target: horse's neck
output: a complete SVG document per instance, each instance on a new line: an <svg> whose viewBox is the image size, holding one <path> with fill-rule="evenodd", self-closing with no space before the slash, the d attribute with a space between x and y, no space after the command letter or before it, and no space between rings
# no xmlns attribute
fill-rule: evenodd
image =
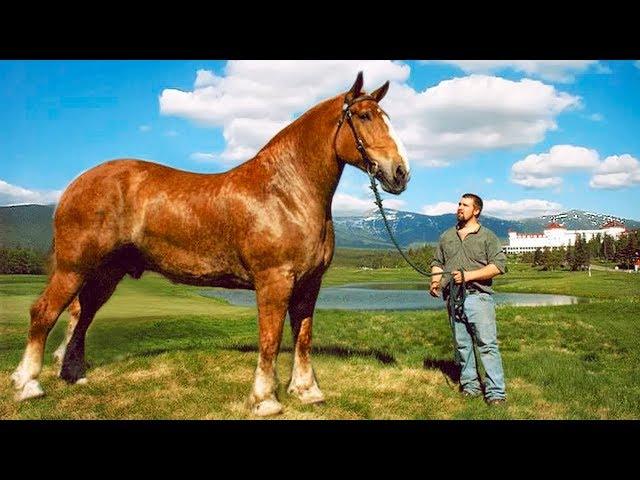
<svg viewBox="0 0 640 480"><path fill-rule="evenodd" d="M321 109L304 118L300 118L265 146L250 163L252 168L257 168L267 173L272 183L280 184L282 192L298 198L306 198L317 203L330 213L332 200L344 168L344 163L336 157L334 143L337 127L326 112Z"/></svg>

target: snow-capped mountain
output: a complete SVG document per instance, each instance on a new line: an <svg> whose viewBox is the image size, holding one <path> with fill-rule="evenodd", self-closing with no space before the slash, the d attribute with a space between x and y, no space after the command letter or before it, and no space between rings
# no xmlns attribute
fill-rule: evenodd
<svg viewBox="0 0 640 480"><path fill-rule="evenodd" d="M520 220L507 220L481 215L481 223L489 228L506 241L509 230L527 233L541 232L552 221L562 224L568 229L597 229L610 220L615 220L625 224L629 228L640 228L640 222L627 219L577 210L570 211L551 216L544 216ZM385 209L385 214L392 232L400 245L404 247L427 243L437 242L441 233L455 224L456 218L454 214L431 216L416 213ZM393 246L385 227L379 210L375 209L362 216L334 217L334 226L336 234L336 245L340 247L381 248L388 248Z"/></svg>

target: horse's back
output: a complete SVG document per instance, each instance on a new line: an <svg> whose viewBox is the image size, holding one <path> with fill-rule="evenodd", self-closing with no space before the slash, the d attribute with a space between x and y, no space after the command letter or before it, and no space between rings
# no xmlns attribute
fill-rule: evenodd
<svg viewBox="0 0 640 480"><path fill-rule="evenodd" d="M80 265L91 266L95 260L103 257L119 246L135 243L134 238L136 231L143 227L146 203L153 200L145 191L153 191L154 198L163 198L168 196L177 177L191 176L198 178L199 174L191 174L153 162L133 159L118 159L105 162L84 172L71 182L62 195L54 214L54 233L57 262L67 262L76 266Z"/></svg>

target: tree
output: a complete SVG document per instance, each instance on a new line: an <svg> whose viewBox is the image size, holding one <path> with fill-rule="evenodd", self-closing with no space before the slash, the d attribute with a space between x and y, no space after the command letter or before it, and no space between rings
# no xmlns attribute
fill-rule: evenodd
<svg viewBox="0 0 640 480"><path fill-rule="evenodd" d="M600 252L601 244L601 236L602 235L598 234L597 235L589 240L587 244L588 248L589 254L591 258L598 257Z"/></svg>
<svg viewBox="0 0 640 480"><path fill-rule="evenodd" d="M625 235L621 235L620 239L616 243L616 260L621 268L632 268L634 263L640 252L639 240L636 232L630 232Z"/></svg>
<svg viewBox="0 0 640 480"><path fill-rule="evenodd" d="M548 247L544 247L542 253L542 260L541 258L542 265L544 270L549 270L551 265L551 249Z"/></svg>
<svg viewBox="0 0 640 480"><path fill-rule="evenodd" d="M614 239L610 236L605 233L603 237L602 250L602 255L605 260L613 260L615 257L616 251Z"/></svg>
<svg viewBox="0 0 640 480"><path fill-rule="evenodd" d="M540 248L536 248L533 255L533 266L539 266L543 265L543 253L541 249Z"/></svg>
<svg viewBox="0 0 640 480"><path fill-rule="evenodd" d="M565 261L568 268L573 270L573 266L575 261L575 247L572 245L568 245L565 254Z"/></svg>
<svg viewBox="0 0 640 480"><path fill-rule="evenodd" d="M584 236L577 234L574 246L574 255L573 262L570 268L575 271L580 269L587 268L590 262L590 253L587 246Z"/></svg>
<svg viewBox="0 0 640 480"><path fill-rule="evenodd" d="M523 263L534 264L534 253L532 252L523 252L521 256L521 262Z"/></svg>
<svg viewBox="0 0 640 480"><path fill-rule="evenodd" d="M40 274L45 273L45 255L37 251L30 248L0 248L0 273L7 274Z"/></svg>
<svg viewBox="0 0 640 480"><path fill-rule="evenodd" d="M615 254L614 259L617 264L622 268L627 268L627 257L629 249L628 247L630 239L628 235L621 235L619 239L615 243Z"/></svg>

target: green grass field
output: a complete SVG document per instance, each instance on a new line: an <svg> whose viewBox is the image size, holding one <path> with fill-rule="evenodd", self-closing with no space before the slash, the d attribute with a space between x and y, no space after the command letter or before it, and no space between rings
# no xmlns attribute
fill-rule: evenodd
<svg viewBox="0 0 640 480"><path fill-rule="evenodd" d="M452 346L445 311L382 312L317 310L314 323L314 367L327 402L313 406L303 405L285 393L292 362L290 331L287 324L278 363L279 397L285 408L282 419L640 419L640 275L594 270L590 279L585 272L538 272L522 265L510 265L510 272L496 281L498 291L570 294L594 299L591 303L551 307L498 307L498 329L507 382L508 405L490 409L479 399L462 399L450 377ZM0 276L0 419L252 419L244 404L250 390L257 359L256 309L231 306L222 301L198 296L200 288L177 285L148 272L141 280L125 279L107 305L100 310L87 336L88 384L69 386L58 378L50 355L62 339L68 316L65 311L49 338L41 382L47 396L23 403L15 403L9 377L21 357L26 338L29 307L44 287L45 276ZM325 277L324 286L358 282L420 280L409 268L369 271L334 266Z"/></svg>

